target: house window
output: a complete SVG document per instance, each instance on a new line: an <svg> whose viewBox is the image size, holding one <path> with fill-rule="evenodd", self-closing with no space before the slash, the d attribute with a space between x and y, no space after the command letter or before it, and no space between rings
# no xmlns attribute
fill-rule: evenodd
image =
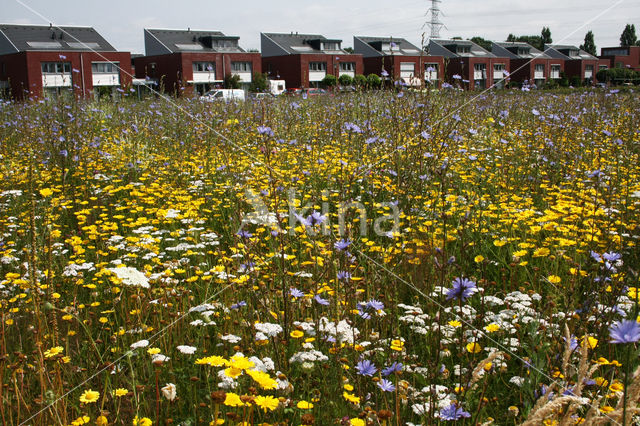
<svg viewBox="0 0 640 426"><path fill-rule="evenodd" d="M326 62L309 62L309 70L312 71L326 71L327 67L327 66Z"/></svg>
<svg viewBox="0 0 640 426"><path fill-rule="evenodd" d="M461 54L466 54L470 53L471 47L469 46L457 46L456 51L456 53Z"/></svg>
<svg viewBox="0 0 640 426"><path fill-rule="evenodd" d="M518 48L518 55L521 56L525 56L530 54L530 49L528 48L527 48L522 47Z"/></svg>
<svg viewBox="0 0 640 426"><path fill-rule="evenodd" d="M338 50L338 43L332 42L327 42L323 43L323 50Z"/></svg>
<svg viewBox="0 0 640 426"><path fill-rule="evenodd" d="M593 65L586 65L585 68L585 73L584 77L585 79L589 79L593 77L593 73L594 67Z"/></svg>
<svg viewBox="0 0 640 426"><path fill-rule="evenodd" d="M235 73L242 73L251 72L252 70L252 63L250 62L233 62L231 63L232 71Z"/></svg>
<svg viewBox="0 0 640 426"><path fill-rule="evenodd" d="M338 65L340 66L340 71L350 72L354 72L355 70L355 62L342 62Z"/></svg>
<svg viewBox="0 0 640 426"><path fill-rule="evenodd" d="M65 62L66 63L60 62L41 62L41 69L43 74L71 74L71 63Z"/></svg>
<svg viewBox="0 0 640 426"><path fill-rule="evenodd" d="M494 72L502 72L506 69L505 64L494 64ZM473 67L477 71L480 69L476 69L475 66L481 65L483 64L477 64Z"/></svg>
<svg viewBox="0 0 640 426"><path fill-rule="evenodd" d="M551 78L558 79L560 78L561 66L556 64L557 65L551 65Z"/></svg>
<svg viewBox="0 0 640 426"><path fill-rule="evenodd" d="M119 63L101 62L92 62L92 73L96 74L100 73L118 73Z"/></svg>
<svg viewBox="0 0 640 426"><path fill-rule="evenodd" d="M193 71L196 72L215 72L215 64L212 62L193 62Z"/></svg>
<svg viewBox="0 0 640 426"><path fill-rule="evenodd" d="M544 64L536 64L535 67L535 72L544 72Z"/></svg>

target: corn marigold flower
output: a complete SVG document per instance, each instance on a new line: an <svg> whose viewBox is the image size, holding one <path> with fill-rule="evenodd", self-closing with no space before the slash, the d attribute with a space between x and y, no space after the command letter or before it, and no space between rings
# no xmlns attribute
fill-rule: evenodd
<svg viewBox="0 0 640 426"><path fill-rule="evenodd" d="M266 396L259 395L254 400L255 404L266 412L269 411L273 411L277 408L279 404L279 400L270 395Z"/></svg>
<svg viewBox="0 0 640 426"><path fill-rule="evenodd" d="M86 404L90 403L94 403L99 399L100 395L100 393L96 391L90 389L85 391L81 394L81 395L79 399L81 403L85 403Z"/></svg>
<svg viewBox="0 0 640 426"><path fill-rule="evenodd" d="M138 416L135 416L132 422L133 426L150 426L153 424L151 419L150 419L146 417L139 418Z"/></svg>
<svg viewBox="0 0 640 426"><path fill-rule="evenodd" d="M297 408L305 410L314 408L314 404L305 400L301 400L296 404Z"/></svg>

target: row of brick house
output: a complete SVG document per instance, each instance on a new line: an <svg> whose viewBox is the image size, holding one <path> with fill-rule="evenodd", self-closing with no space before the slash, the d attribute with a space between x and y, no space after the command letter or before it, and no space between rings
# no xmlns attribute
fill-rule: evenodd
<svg viewBox="0 0 640 426"><path fill-rule="evenodd" d="M600 59L574 46L548 45L543 52L525 43L494 42L489 51L468 40L431 40L424 50L402 38L354 36L352 51L342 48L342 40L330 39L318 34L276 33L261 33L261 52L249 52L240 47L239 38L216 31L152 29L144 29L145 55L132 55L128 52L119 52L93 28L0 24L0 93L10 93L16 98L33 97L68 91L79 97L95 96L103 93L154 85L156 89L188 96L199 94L222 85L225 76L236 75L246 88L251 82L254 74L264 72L272 79L285 80L288 88L306 88L320 85L325 76L376 74L390 81L400 81L411 87L439 87L445 82L469 89L482 89L494 86L502 88L507 80L539 86L565 76L583 81L595 82L597 72L602 68L623 67L640 70L640 47L616 48L603 48Z"/></svg>

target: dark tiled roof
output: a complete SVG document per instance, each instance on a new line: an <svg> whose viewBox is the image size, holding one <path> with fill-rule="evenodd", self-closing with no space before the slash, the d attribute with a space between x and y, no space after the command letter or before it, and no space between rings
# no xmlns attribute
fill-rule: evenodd
<svg viewBox="0 0 640 426"><path fill-rule="evenodd" d="M415 56L421 54L421 49L403 38L389 37L356 36L357 38L373 47L373 48L386 54L395 55ZM380 46L384 43L391 43L391 42L395 43L396 47L388 51L382 51Z"/></svg>
<svg viewBox="0 0 640 426"><path fill-rule="evenodd" d="M144 29L149 33L168 49L172 52L245 52L238 45L239 36L227 36L219 31L200 30L152 29Z"/></svg>
<svg viewBox="0 0 640 426"><path fill-rule="evenodd" d="M280 33L263 33L263 35L267 37L277 44L289 54L312 53L331 53L336 52L345 53L342 49L335 51L320 50L318 46L320 42L330 42L341 43L343 40L333 39L328 39L321 35L316 34Z"/></svg>
<svg viewBox="0 0 640 426"><path fill-rule="evenodd" d="M550 56L549 56L532 46L527 43L523 42L494 42L493 44L497 46L502 49L497 52L492 49L492 53L497 55L502 54L512 59L550 59ZM524 48L529 49L529 54L520 54L510 49L511 48Z"/></svg>
<svg viewBox="0 0 640 426"><path fill-rule="evenodd" d="M64 26L60 27L52 26L0 24L0 31L9 41L12 46L18 51L83 51L92 50L104 52L107 51L116 51L116 49L111 45L94 29L89 27Z"/></svg>

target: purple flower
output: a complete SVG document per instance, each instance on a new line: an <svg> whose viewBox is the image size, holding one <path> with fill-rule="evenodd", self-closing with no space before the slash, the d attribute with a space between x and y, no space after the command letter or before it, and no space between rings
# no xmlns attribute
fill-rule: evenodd
<svg viewBox="0 0 640 426"><path fill-rule="evenodd" d="M617 344L632 343L637 342L640 338L640 325L637 321L633 320L625 320L618 322L614 323L609 329L611 337L611 343Z"/></svg>
<svg viewBox="0 0 640 426"><path fill-rule="evenodd" d="M347 239L348 240L341 239L341 240L335 243L334 246L337 250L342 251L348 248L351 244L352 243L351 240Z"/></svg>
<svg viewBox="0 0 640 426"><path fill-rule="evenodd" d="M252 237L252 234L247 231L241 230L235 235L237 235L243 238L247 238L247 239Z"/></svg>
<svg viewBox="0 0 640 426"><path fill-rule="evenodd" d="M313 227L314 225L323 223L326 219L326 216L324 216L320 213L316 211L313 212L313 213L306 218L296 214L297 219L304 225L306 226Z"/></svg>
<svg viewBox="0 0 640 426"><path fill-rule="evenodd" d="M365 376L373 376L377 370L375 366L371 361L367 360L362 360L355 367L358 372L358 374Z"/></svg>
<svg viewBox="0 0 640 426"><path fill-rule="evenodd" d="M326 306L330 304L330 303L327 299L323 299L320 295L316 295L315 297L314 295L314 300L319 304Z"/></svg>
<svg viewBox="0 0 640 426"><path fill-rule="evenodd" d="M367 307L376 311L384 309L384 304L381 302L375 299L370 299L372 300L368 301L366 305Z"/></svg>
<svg viewBox="0 0 640 426"><path fill-rule="evenodd" d="M472 296L477 290L476 283L466 278L456 278L453 282L453 287L447 291L447 300L456 299L463 301Z"/></svg>
<svg viewBox="0 0 640 426"><path fill-rule="evenodd" d="M386 377L396 372L401 372L403 367L402 363L395 362L386 368L381 371L382 375Z"/></svg>
<svg viewBox="0 0 640 426"><path fill-rule="evenodd" d="M257 129L259 134L273 137L274 136L274 132L273 131L270 127L264 126L258 126L258 128Z"/></svg>
<svg viewBox="0 0 640 426"><path fill-rule="evenodd" d="M383 69L381 72L381 76L384 77L388 77L389 75L387 71Z"/></svg>
<svg viewBox="0 0 640 426"><path fill-rule="evenodd" d="M613 252L607 252L602 255L602 257L606 260L610 262L613 262L618 260L622 258L621 254L620 254Z"/></svg>
<svg viewBox="0 0 640 426"><path fill-rule="evenodd" d="M351 279L351 275L349 272L345 271L339 271L337 274L337 279L347 281Z"/></svg>
<svg viewBox="0 0 640 426"><path fill-rule="evenodd" d="M390 381L386 379L383 379L377 383L377 386L381 389L386 392L392 392L396 389L395 388L394 384Z"/></svg>
<svg viewBox="0 0 640 426"><path fill-rule="evenodd" d="M348 131L355 133L362 133L362 129L357 125L353 123L347 122L344 124L344 128L347 132Z"/></svg>
<svg viewBox="0 0 640 426"><path fill-rule="evenodd" d="M296 288L290 288L290 295L295 298L299 298L304 296L304 293Z"/></svg>
<svg viewBox="0 0 640 426"><path fill-rule="evenodd" d="M461 418L469 418L471 414L458 407L454 402L450 405L440 410L439 415L442 420L453 420L455 421Z"/></svg>
<svg viewBox="0 0 640 426"><path fill-rule="evenodd" d="M239 308L247 305L247 303L245 301L241 301L237 303L232 305L231 308L232 309L239 309Z"/></svg>

